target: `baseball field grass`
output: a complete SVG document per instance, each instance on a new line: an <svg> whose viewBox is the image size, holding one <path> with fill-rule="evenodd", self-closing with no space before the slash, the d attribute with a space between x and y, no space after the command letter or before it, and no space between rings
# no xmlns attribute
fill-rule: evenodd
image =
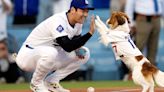
<svg viewBox="0 0 164 92"><path fill-rule="evenodd" d="M61 82L61 84L63 87L71 90L71 92L86 92L87 88L89 87L93 87L97 90L94 92L141 92L141 90L142 88L136 85L131 81L124 81L126 82L122 81L82 81L84 82L78 81L79 82L75 81L63 81L65 82ZM29 83L24 83L20 84L0 84L0 92L31 92L29 88ZM154 92L164 92L164 89L162 88L155 87L156 91Z"/></svg>
<svg viewBox="0 0 164 92"><path fill-rule="evenodd" d="M97 88L104 88L119 87L136 87L136 85L134 85L132 81L125 81L127 82L119 81L87 81L81 82L77 81L79 82L75 81L69 81L65 82L61 82L61 85L65 87L66 88L86 88L91 86ZM21 84L0 84L0 90L17 90L21 89L19 90L25 89L29 89L29 83L23 83Z"/></svg>

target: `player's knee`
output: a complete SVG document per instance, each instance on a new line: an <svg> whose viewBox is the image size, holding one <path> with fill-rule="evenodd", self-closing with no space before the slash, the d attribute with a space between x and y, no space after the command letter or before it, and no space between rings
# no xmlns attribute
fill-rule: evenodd
<svg viewBox="0 0 164 92"><path fill-rule="evenodd" d="M20 69L24 71L30 72L34 70L35 69L33 69L28 65L24 63L19 63L24 61L19 61L21 62L16 62Z"/></svg>
<svg viewBox="0 0 164 92"><path fill-rule="evenodd" d="M41 55L40 59L44 59L47 63L53 63L56 58L56 57L58 53L56 49L52 47L53 48L50 47L48 48L46 48L41 54Z"/></svg>
<svg viewBox="0 0 164 92"><path fill-rule="evenodd" d="M28 65L30 64L27 64L25 60L22 59L24 58L18 58L17 56L16 61L16 63L21 70L31 72L29 71L34 71L30 68L32 67Z"/></svg>
<svg viewBox="0 0 164 92"><path fill-rule="evenodd" d="M34 70L34 68L32 68L29 66L25 64L20 67L20 68L25 71L30 72Z"/></svg>
<svg viewBox="0 0 164 92"><path fill-rule="evenodd" d="M57 55L57 53L58 53L56 49L52 47L47 47L49 48L45 48L43 52L41 53L41 57L43 57L51 59L55 59Z"/></svg>

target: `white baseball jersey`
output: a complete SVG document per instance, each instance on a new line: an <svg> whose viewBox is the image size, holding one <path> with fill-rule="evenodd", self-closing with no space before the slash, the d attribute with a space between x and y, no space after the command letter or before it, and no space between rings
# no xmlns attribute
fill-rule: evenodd
<svg viewBox="0 0 164 92"><path fill-rule="evenodd" d="M70 39L75 36L80 34L82 31L82 24L76 23L78 24L75 24L74 28L70 26L70 25L67 18L66 12L61 12L63 13L56 14L44 21L35 28L31 33L26 40L24 44L27 44L33 47L38 46L53 46L53 44L58 44L54 42L55 39L62 36L66 36L67 35Z"/></svg>
<svg viewBox="0 0 164 92"><path fill-rule="evenodd" d="M124 31L120 31L119 27L118 29L116 29L112 31L109 32L108 35L109 42L111 43L113 50L114 53L117 61L118 59L119 61L120 57L124 56L122 57L131 57L135 56L142 55L142 53L140 51L133 42L130 37L129 33L128 33Z"/></svg>

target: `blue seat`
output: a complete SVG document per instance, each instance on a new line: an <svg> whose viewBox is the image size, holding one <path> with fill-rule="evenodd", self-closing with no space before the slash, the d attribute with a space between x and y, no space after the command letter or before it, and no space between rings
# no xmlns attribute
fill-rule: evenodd
<svg viewBox="0 0 164 92"><path fill-rule="evenodd" d="M115 61L113 56L109 56L105 58L100 58L95 60L94 69L93 70L92 79L95 80L118 80L119 78L118 65L117 67L116 61Z"/></svg>
<svg viewBox="0 0 164 92"><path fill-rule="evenodd" d="M161 32L160 34L159 43L157 57L156 58L157 66L160 70L164 71L164 66L163 68L164 64L164 48L163 50L164 44L164 34L163 36L164 32L164 29L161 29L160 33Z"/></svg>
<svg viewBox="0 0 164 92"><path fill-rule="evenodd" d="M161 47L160 49L159 47L157 57L156 62L157 60L157 66L160 70L164 71L164 51Z"/></svg>
<svg viewBox="0 0 164 92"><path fill-rule="evenodd" d="M20 48L25 40L26 40L27 36L30 34L31 30L27 29L10 29L9 31L8 29L8 33L12 35L16 38L16 40L18 43L18 48Z"/></svg>

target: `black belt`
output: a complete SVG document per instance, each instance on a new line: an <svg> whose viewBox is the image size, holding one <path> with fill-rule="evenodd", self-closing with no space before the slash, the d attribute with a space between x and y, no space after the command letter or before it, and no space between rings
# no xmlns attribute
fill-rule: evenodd
<svg viewBox="0 0 164 92"><path fill-rule="evenodd" d="M55 44L52 45L56 46L60 46L61 45Z"/></svg>
<svg viewBox="0 0 164 92"><path fill-rule="evenodd" d="M145 15L137 13L136 14L135 16L138 17L136 16L145 17L147 22L151 22L152 18L159 18L161 16L159 15Z"/></svg>
<svg viewBox="0 0 164 92"><path fill-rule="evenodd" d="M28 45L25 45L26 47L30 49L34 49L34 48Z"/></svg>
<svg viewBox="0 0 164 92"><path fill-rule="evenodd" d="M25 46L30 49L34 49L34 48L26 44ZM55 46L59 46L61 45L53 44Z"/></svg>

